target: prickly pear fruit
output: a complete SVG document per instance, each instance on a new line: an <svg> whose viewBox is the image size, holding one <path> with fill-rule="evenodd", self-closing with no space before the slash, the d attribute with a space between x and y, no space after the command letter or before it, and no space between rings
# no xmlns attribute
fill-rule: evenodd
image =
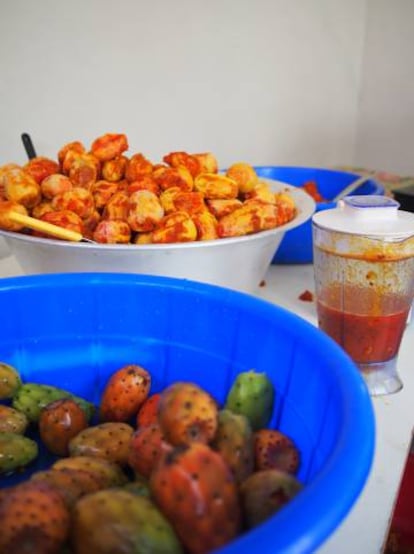
<svg viewBox="0 0 414 554"><path fill-rule="evenodd" d="M138 410L148 396L151 384L151 377L148 371L137 365L126 365L113 374L106 385L101 398L100 407L100 417L102 421L123 422L127 422L131 417L136 416Z"/></svg>
<svg viewBox="0 0 414 554"><path fill-rule="evenodd" d="M52 469L61 470L66 469L71 469L82 470L91 473L98 481L101 485L101 488L106 488L125 485L128 481L128 478L122 469L117 464L101 458L88 456L74 456L76 457L63 458L58 460L52 465Z"/></svg>
<svg viewBox="0 0 414 554"><path fill-rule="evenodd" d="M161 397L160 393L155 393L147 398L142 405L139 410L136 419L136 428L147 426L158 421L158 405Z"/></svg>
<svg viewBox="0 0 414 554"><path fill-rule="evenodd" d="M60 494L46 483L28 481L7 489L7 493L0 504L0 553L9 552L39 554L58 554L66 541L69 533L70 516L67 508Z"/></svg>
<svg viewBox="0 0 414 554"><path fill-rule="evenodd" d="M91 403L65 390L52 386L33 383L25 383L17 390L12 402L12 406L26 415L31 422L37 422L39 418L41 410L47 405L56 400L64 398L71 398L75 400L85 412L89 421L93 415L94 407Z"/></svg>
<svg viewBox="0 0 414 554"><path fill-rule="evenodd" d="M288 436L277 430L265 429L260 429L254 433L255 470L258 471L266 469L278 469L292 474L296 474L298 470L300 462L300 454L298 449L292 440Z"/></svg>
<svg viewBox="0 0 414 554"><path fill-rule="evenodd" d="M6 432L19 434L23 435L25 432L29 423L27 417L23 413L16 410L10 406L2 405L0 403L0 432Z"/></svg>
<svg viewBox="0 0 414 554"><path fill-rule="evenodd" d="M133 427L124 422L106 422L84 429L69 441L69 452L70 456L89 456L102 458L121 465L126 465L128 458L130 441L134 432Z"/></svg>
<svg viewBox="0 0 414 554"><path fill-rule="evenodd" d="M101 482L90 473L80 470L66 468L61 470L51 469L40 471L33 473L30 479L36 481L46 482L60 493L66 504L71 509L78 499L87 494L100 490L104 487L102 481Z"/></svg>
<svg viewBox="0 0 414 554"><path fill-rule="evenodd" d="M16 433L0 432L0 474L10 473L16 470L24 467L34 460L38 455L38 446L36 442L29 438Z"/></svg>
<svg viewBox="0 0 414 554"><path fill-rule="evenodd" d="M300 492L304 486L293 476L287 473L274 469L270 469L253 473L241 484L240 489L241 501L245 525L249 529L258 525L274 514L279 510Z"/></svg>
<svg viewBox="0 0 414 554"><path fill-rule="evenodd" d="M0 362L0 399L5 399L12 398L22 384L21 378L19 373L17 369L10 365L4 362Z"/></svg>
<svg viewBox="0 0 414 554"><path fill-rule="evenodd" d="M265 374L250 370L239 374L233 383L226 399L225 408L237 413L245 415L249 420L253 431L266 427L271 417L273 408L274 396L274 389L272 383Z"/></svg>
<svg viewBox="0 0 414 554"><path fill-rule="evenodd" d="M252 472L254 468L254 460L253 435L249 421L244 415L234 413L229 410L224 409L219 412L217 432L211 444L212 448L219 452L231 470L235 479L236 483L240 483L246 479Z"/></svg>
<svg viewBox="0 0 414 554"><path fill-rule="evenodd" d="M208 443L212 440L216 432L218 421L218 407L216 402L210 394L195 384L187 382L176 382L163 390L158 408L158 420L165 437L166 441L174 445L188 444L192 442Z"/></svg>
<svg viewBox="0 0 414 554"><path fill-rule="evenodd" d="M163 454L169 449L169 445L165 442L163 434L158 423L154 423L145 427L140 427L134 434L131 439L130 443L128 459L128 465L133 469L134 473L142 476L148 478Z"/></svg>
<svg viewBox="0 0 414 554"><path fill-rule="evenodd" d="M182 554L182 548L170 524L153 503L149 499L142 496L138 496L126 490L114 489L97 492L86 496L79 500L74 508L72 520L71 541L77 554L106 554L110 552L121 552L125 554L143 553L164 554Z"/></svg>
<svg viewBox="0 0 414 554"><path fill-rule="evenodd" d="M68 446L71 439L88 426L86 414L76 401L71 398L63 398L50 403L41 410L38 423L40 438L49 451L54 454L60 456L67 456L69 452Z"/></svg>
<svg viewBox="0 0 414 554"><path fill-rule="evenodd" d="M193 443L177 447L164 456L152 473L150 479L150 487L153 498L164 514L171 523L188 552L192 554L204 554L226 544L238 535L240 529L241 519L237 487L230 469L219 454L203 443Z"/></svg>

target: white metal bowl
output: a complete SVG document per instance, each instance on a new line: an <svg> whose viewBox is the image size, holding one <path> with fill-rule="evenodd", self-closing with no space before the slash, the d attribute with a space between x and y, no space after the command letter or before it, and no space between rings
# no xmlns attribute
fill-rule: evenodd
<svg viewBox="0 0 414 554"><path fill-rule="evenodd" d="M277 181L267 180L274 191L288 190L295 202L299 212L294 219L286 224L274 229L240 237L183 243L136 245L111 245L70 242L35 237L20 233L0 231L24 273L31 274L81 272L113 272L143 274L182 278L208 283L248 292L254 291L263 279L275 253L280 245L285 232L298 226L310 218L315 209L315 203L309 195L296 187Z"/></svg>

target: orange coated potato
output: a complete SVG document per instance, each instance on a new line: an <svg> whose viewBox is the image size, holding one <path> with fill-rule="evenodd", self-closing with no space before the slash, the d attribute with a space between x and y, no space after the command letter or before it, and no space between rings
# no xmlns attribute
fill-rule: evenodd
<svg viewBox="0 0 414 554"><path fill-rule="evenodd" d="M139 190L131 194L129 198L127 221L133 231L142 232L152 231L164 216L164 210L157 195L150 191L146 190Z"/></svg>
<svg viewBox="0 0 414 554"><path fill-rule="evenodd" d="M255 186L259 180L257 175L253 167L247 163L241 162L233 164L228 168L226 172L226 176L232 179L237 183L240 194L244 194L250 192Z"/></svg>
<svg viewBox="0 0 414 554"><path fill-rule="evenodd" d="M210 173L205 173L196 177L194 184L195 190L200 192L208 199L232 199L237 198L239 192L237 183L232 179L223 175Z"/></svg>
<svg viewBox="0 0 414 554"><path fill-rule="evenodd" d="M173 152L163 157L163 161L167 164L172 167L178 167L182 166L187 168L193 178L199 174L201 170L201 165L198 158L185 152Z"/></svg>
<svg viewBox="0 0 414 554"><path fill-rule="evenodd" d="M47 177L51 175L59 173L60 169L60 165L53 160L43 157L39 156L31 159L24 167L23 165L23 170L27 173L39 184Z"/></svg>
<svg viewBox="0 0 414 554"><path fill-rule="evenodd" d="M197 229L193 221L187 213L183 212L174 212L164 217L163 219L151 235L151 239L153 243L163 243L186 242L195 241L197 238Z"/></svg>
<svg viewBox="0 0 414 554"><path fill-rule="evenodd" d="M6 173L3 178L4 196L9 200L22 204L28 209L32 208L41 201L41 190L39 185L32 176L27 173L22 169L18 170L13 170Z"/></svg>
<svg viewBox="0 0 414 554"><path fill-rule="evenodd" d="M153 175L155 181L163 191L173 187L177 187L185 191L189 191L193 190L194 184L193 178L190 172L186 167L182 166L174 167L160 166L154 170Z"/></svg>
<svg viewBox="0 0 414 554"><path fill-rule="evenodd" d="M138 245L213 240L255 233L283 225L296 216L297 210L294 200L288 190L274 193L268 183L259 178L253 166L245 162L238 162L229 166L225 173L219 173L217 158L210 152L173 151L163 156L160 163L154 163L141 152L127 154L128 140L125 134L107 133L95 139L88 148L79 140L67 143L57 151L57 161L40 156L31 159L23 167L12 163L0 166L0 228L27 233L34 232L13 223L7 216L11 209L76 231L101 243L134 244Z"/></svg>
<svg viewBox="0 0 414 554"><path fill-rule="evenodd" d="M93 233L93 240L100 243L115 244L126 244L130 242L131 236L131 230L127 222L123 220L102 220L97 225Z"/></svg>
<svg viewBox="0 0 414 554"><path fill-rule="evenodd" d="M126 135L122 134L118 134L108 133L94 140L91 147L91 151L94 156L101 161L106 161L111 160L121 155L124 151L128 150L128 141Z"/></svg>
<svg viewBox="0 0 414 554"><path fill-rule="evenodd" d="M7 200L0 201L0 228L8 231L12 231L17 232L23 230L24 226L11 220L8 216L9 213L13 211L17 212L23 215L28 215L28 211L26 209L23 205L13 201Z"/></svg>

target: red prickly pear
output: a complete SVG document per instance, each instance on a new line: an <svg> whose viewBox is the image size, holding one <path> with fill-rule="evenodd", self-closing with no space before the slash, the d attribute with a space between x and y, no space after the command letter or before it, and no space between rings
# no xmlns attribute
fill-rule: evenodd
<svg viewBox="0 0 414 554"><path fill-rule="evenodd" d="M14 552L18 553L29 552L33 554L58 554L66 541L69 533L70 515L67 507L59 492L45 482L28 481L10 488L0 504L0 552Z"/></svg>
<svg viewBox="0 0 414 554"><path fill-rule="evenodd" d="M245 526L249 529L255 527L277 512L279 510L302 490L303 486L295 477L287 473L274 469L270 469L253 473L241 484L240 489L241 501Z"/></svg>
<svg viewBox="0 0 414 554"><path fill-rule="evenodd" d="M100 417L102 421L122 422L126 422L136 415L140 407L148 396L151 384L151 377L148 371L137 365L126 365L114 373L110 378L106 385L101 398L100 407Z"/></svg>
<svg viewBox="0 0 414 554"><path fill-rule="evenodd" d="M276 469L293 474L297 473L300 463L300 454L298 449L294 443L289 437L277 430L267 429L261 429L254 433L255 470L258 471L268 469Z"/></svg>
<svg viewBox="0 0 414 554"><path fill-rule="evenodd" d="M219 454L203 443L192 443L188 445L179 446L164 456L149 478L151 492L158 506L173 526L178 536L190 554L205 554L228 543L239 534L241 523L241 518L237 487L230 469Z"/></svg>
<svg viewBox="0 0 414 554"><path fill-rule="evenodd" d="M68 456L68 445L70 440L89 425L84 411L72 398L65 398L54 401L41 410L38 423L40 438L50 452L59 456Z"/></svg>
<svg viewBox="0 0 414 554"><path fill-rule="evenodd" d="M128 460L128 465L133 469L134 473L142 476L148 478L160 459L164 452L168 451L169 445L164 440L163 434L158 423L154 423L145 427L140 427L134 434L130 442L130 446Z"/></svg>
<svg viewBox="0 0 414 554"><path fill-rule="evenodd" d="M195 384L186 382L178 382L169 386L162 392L158 410L158 419L166 440L174 446L196 442L209 443L215 435L218 422L218 410L217 403L210 394Z"/></svg>
<svg viewBox="0 0 414 554"><path fill-rule="evenodd" d="M157 422L158 420L158 409L159 401L161 396L159 392L148 397L144 402L140 408L138 412L136 420L136 424L137 428L147 426Z"/></svg>

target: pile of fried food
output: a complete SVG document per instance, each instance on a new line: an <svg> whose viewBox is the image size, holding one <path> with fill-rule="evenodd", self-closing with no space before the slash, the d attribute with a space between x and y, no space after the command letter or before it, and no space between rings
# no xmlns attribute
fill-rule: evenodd
<svg viewBox="0 0 414 554"><path fill-rule="evenodd" d="M55 160L39 156L32 158L23 166L10 163L0 167L0 228L7 231L22 232L44 237L48 236L39 231L32 231L10 217L15 212L77 232L83 237L99 243L139 244L183 242L209 240L246 235L274 228L287 223L295 217L297 209L294 201L287 191L274 193L266 182L260 180L252 166L243 162L233 164L223 173L219 173L217 160L212 153L172 152L164 156L161 163L153 163L141 153L125 156L129 146L126 134L106 134L95 139L89 150L79 141L70 142L60 149Z"/></svg>

